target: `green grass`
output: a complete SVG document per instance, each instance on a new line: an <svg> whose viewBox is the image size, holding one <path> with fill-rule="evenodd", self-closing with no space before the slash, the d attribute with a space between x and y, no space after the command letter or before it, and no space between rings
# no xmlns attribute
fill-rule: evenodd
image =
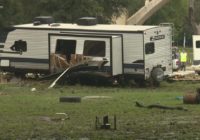
<svg viewBox="0 0 200 140"><path fill-rule="evenodd" d="M200 138L200 105L184 105L181 101L176 98L190 92L195 92L196 88L200 87L200 83L183 82L175 83L162 83L160 88L144 88L128 87L124 88L116 87L105 87L73 86L56 87L56 88L48 90L48 84L44 83L34 83L26 82L26 83L14 85L0 85L0 140L15 139L25 140L30 139L78 139L85 138L98 140L107 139L182 139L193 139ZM95 130L95 116L103 117L104 115L117 116L117 131L107 130ZM168 110L152 109L139 108L135 106L135 101L142 101L145 105L159 103L163 105L174 106L182 106L188 109L189 111ZM59 97L64 96L95 96L93 95L104 96L109 96L113 98L109 99L90 99L84 100L80 103L59 103ZM47 117L54 118L56 113L61 113L61 112L69 115L70 119L63 121L47 121L41 118ZM36 92L31 92L30 89L34 87L38 88Z"/></svg>

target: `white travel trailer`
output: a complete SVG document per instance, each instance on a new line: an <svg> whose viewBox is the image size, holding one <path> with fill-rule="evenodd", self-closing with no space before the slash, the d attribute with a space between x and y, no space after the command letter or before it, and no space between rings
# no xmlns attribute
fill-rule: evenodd
<svg viewBox="0 0 200 140"><path fill-rule="evenodd" d="M200 35L193 35L193 63L192 68L196 73L200 74Z"/></svg>
<svg viewBox="0 0 200 140"><path fill-rule="evenodd" d="M196 65L200 65L200 35L193 35L193 64Z"/></svg>
<svg viewBox="0 0 200 140"><path fill-rule="evenodd" d="M164 77L172 73L172 30L170 27L152 26L119 25L99 25L94 22L92 18L83 18L76 24L69 24L46 22L41 21L49 18L47 17L40 17L35 23L19 25L14 26L14 30L8 33L7 35L0 51L0 69L3 71L7 71L25 73L53 73L52 66L52 54L60 54L66 56L66 61L70 62L72 55L82 55L83 57L88 57L93 58L94 61L106 61L101 67L89 64L87 68L76 70L76 73L80 72L94 72L108 75L115 79L119 79L120 76L123 79L146 80L151 79L158 82L162 81Z"/></svg>

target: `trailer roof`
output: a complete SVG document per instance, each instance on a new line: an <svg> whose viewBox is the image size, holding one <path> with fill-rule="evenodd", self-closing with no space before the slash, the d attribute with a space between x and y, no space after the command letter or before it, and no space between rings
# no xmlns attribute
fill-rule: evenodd
<svg viewBox="0 0 200 140"><path fill-rule="evenodd" d="M69 24L59 23L49 24L51 25L46 24L36 25L36 26L31 23L32 24L25 24L13 26L16 28L25 29L37 29L54 30L68 30L66 29L73 30L83 30L94 31L92 30L99 31L117 31L134 32L141 32L150 29L158 27L159 26L150 26L132 25L117 25L113 24L111 25L99 24L91 26L82 26L75 24Z"/></svg>

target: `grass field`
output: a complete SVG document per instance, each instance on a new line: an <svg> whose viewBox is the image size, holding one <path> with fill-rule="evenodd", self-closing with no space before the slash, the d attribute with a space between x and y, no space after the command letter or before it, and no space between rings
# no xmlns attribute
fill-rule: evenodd
<svg viewBox="0 0 200 140"><path fill-rule="evenodd" d="M160 88L147 88L127 87L123 88L119 87L101 87L79 86L81 85L71 86L57 87L53 89L47 89L49 83L31 82L23 82L25 83L16 84L0 85L0 140L12 140L16 139L21 140L36 140L40 139L49 140L49 139L56 140L71 140L69 139L85 140L120 139L130 140L137 139L141 140L152 139L164 139L168 140L175 139L185 140L192 139L200 139L200 105L184 105L179 97L180 97L187 93L195 92L196 88L200 87L200 83L183 82L175 83L162 83ZM101 116L108 115L112 118L113 114L117 116L117 130L95 130L95 116L103 117ZM187 108L189 111L171 110L153 109L139 108L135 106L135 101L140 101L147 105L157 103L170 106L181 106ZM89 96L108 96L111 98L99 99L84 99L79 103L60 103L58 98L62 96L78 96L82 97ZM54 115L57 113L66 113L69 117L69 119L63 120L58 120L60 116ZM30 91L34 86L37 90L34 92Z"/></svg>

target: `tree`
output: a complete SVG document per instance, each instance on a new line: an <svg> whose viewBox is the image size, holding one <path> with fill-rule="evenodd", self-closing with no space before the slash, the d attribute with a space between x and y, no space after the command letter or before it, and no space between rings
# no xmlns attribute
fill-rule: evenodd
<svg viewBox="0 0 200 140"><path fill-rule="evenodd" d="M129 14L129 16L133 15L136 11L138 11L143 5L144 7L145 1L146 0L129 0L129 4L127 8L128 8Z"/></svg>
<svg viewBox="0 0 200 140"><path fill-rule="evenodd" d="M193 27L193 33L196 34L200 34L200 1L198 0L190 0L190 4L189 15L190 19L191 27Z"/></svg>
<svg viewBox="0 0 200 140"><path fill-rule="evenodd" d="M160 10L145 23L146 24L151 24L149 25L157 24L157 25L161 23L167 22L168 23L173 23L175 28L174 29L175 37L174 35L175 42L176 42L180 45L181 43L181 46L183 41L184 35L185 32L187 36L187 43L191 44L191 33L188 26L188 0L172 0L172 1Z"/></svg>
<svg viewBox="0 0 200 140"><path fill-rule="evenodd" d="M104 23L107 22L107 23L111 21L113 15L120 15L120 13L123 12L124 7L125 9L129 4L129 0L0 0L0 2L4 7L5 8L1 10L0 17L0 26L7 26L15 24L19 24L29 22L31 22L34 17L42 15L50 15L54 17L57 21L68 22L74 22L79 18L85 16L89 16L100 17Z"/></svg>

